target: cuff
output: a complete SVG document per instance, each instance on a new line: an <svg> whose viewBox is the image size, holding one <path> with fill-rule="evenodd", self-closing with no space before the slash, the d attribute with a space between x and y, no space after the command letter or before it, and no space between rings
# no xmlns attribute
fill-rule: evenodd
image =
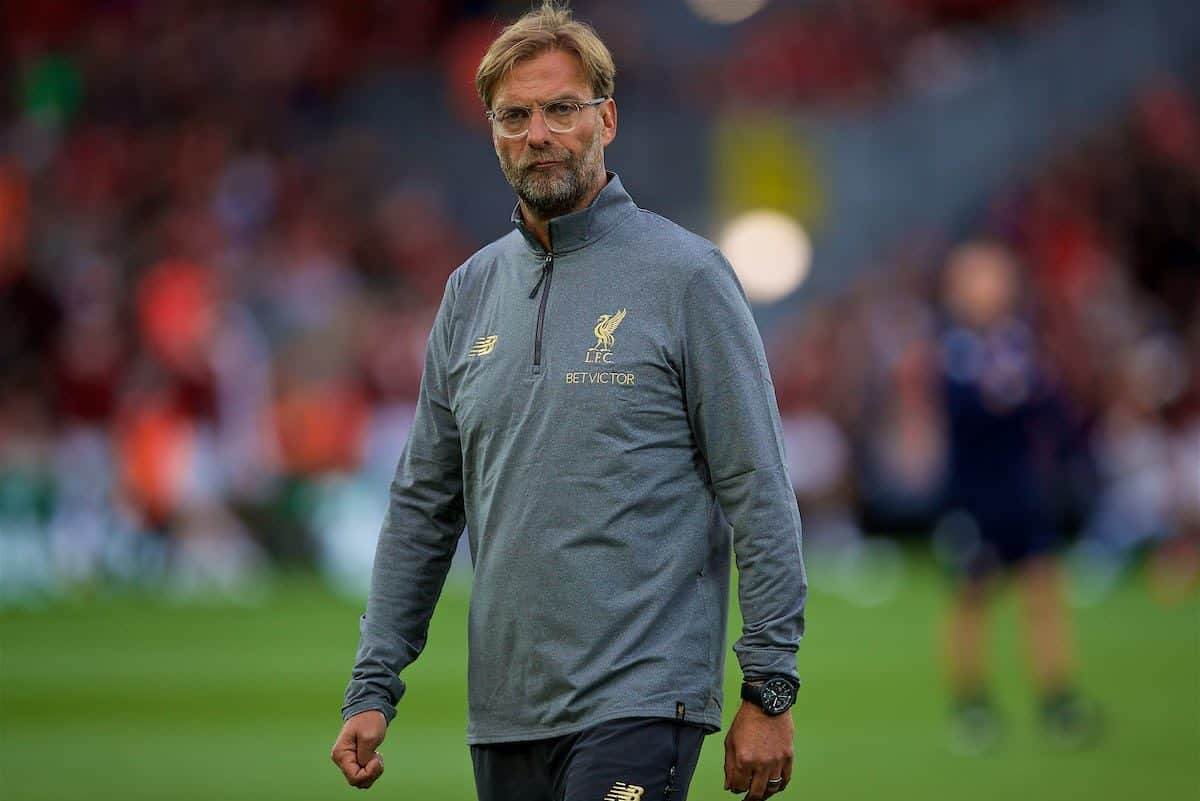
<svg viewBox="0 0 1200 801"><path fill-rule="evenodd" d="M394 706L384 701L376 699L367 699L347 705L342 708L342 717L344 721L360 713L371 710L376 710L381 712L389 725L396 715L396 710Z"/></svg>
<svg viewBox="0 0 1200 801"><path fill-rule="evenodd" d="M738 654L739 661L743 674L743 679L748 682L761 681L774 676L784 676L793 679L798 685L800 681L796 663L796 652L789 650L759 649L739 649Z"/></svg>

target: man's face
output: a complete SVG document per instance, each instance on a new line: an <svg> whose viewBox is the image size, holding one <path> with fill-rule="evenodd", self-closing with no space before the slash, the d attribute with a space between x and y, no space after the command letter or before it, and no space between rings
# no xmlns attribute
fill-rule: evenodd
<svg viewBox="0 0 1200 801"><path fill-rule="evenodd" d="M535 110L531 117L529 131L518 137L503 137L493 128L494 145L505 177L527 207L544 220L579 209L604 182L603 148L615 138L616 121L615 104L610 100L598 106L584 107L574 128L565 134L550 131L540 110ZM577 57L570 52L550 50L517 64L499 84L493 98L492 110L513 106L535 107L553 100L587 101L594 96Z"/></svg>

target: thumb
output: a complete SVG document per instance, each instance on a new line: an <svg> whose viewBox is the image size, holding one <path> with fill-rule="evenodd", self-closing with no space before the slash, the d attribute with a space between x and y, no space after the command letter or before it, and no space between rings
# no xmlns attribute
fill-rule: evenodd
<svg viewBox="0 0 1200 801"><path fill-rule="evenodd" d="M360 766L365 767L375 755L377 749L384 739L386 728L382 714L377 712L368 712L362 714L355 722L352 733L356 759ZM377 716L379 725L375 725Z"/></svg>
<svg viewBox="0 0 1200 801"><path fill-rule="evenodd" d="M375 755L376 749L379 744L379 740L360 731L355 733L354 737L354 741L356 753L356 761L360 766L365 767Z"/></svg>

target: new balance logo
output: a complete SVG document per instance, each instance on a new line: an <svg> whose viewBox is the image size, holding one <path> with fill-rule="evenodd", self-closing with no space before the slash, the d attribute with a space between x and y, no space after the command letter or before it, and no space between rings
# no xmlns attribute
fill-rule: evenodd
<svg viewBox="0 0 1200 801"><path fill-rule="evenodd" d="M487 355L493 352L498 341L498 335L489 335L491 336L482 337L478 339L468 352L468 356L474 357Z"/></svg>
<svg viewBox="0 0 1200 801"><path fill-rule="evenodd" d="M627 784L623 782L616 782L604 798L603 801L640 801L645 791L644 787L635 785Z"/></svg>

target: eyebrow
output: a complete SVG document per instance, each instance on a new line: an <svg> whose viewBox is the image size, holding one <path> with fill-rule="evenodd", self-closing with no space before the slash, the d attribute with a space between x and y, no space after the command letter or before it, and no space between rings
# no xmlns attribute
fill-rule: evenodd
<svg viewBox="0 0 1200 801"><path fill-rule="evenodd" d="M509 103L497 103L495 108L530 108L551 103L564 101L575 102L584 102L587 100L573 95L561 95L539 103L523 104L513 102Z"/></svg>

